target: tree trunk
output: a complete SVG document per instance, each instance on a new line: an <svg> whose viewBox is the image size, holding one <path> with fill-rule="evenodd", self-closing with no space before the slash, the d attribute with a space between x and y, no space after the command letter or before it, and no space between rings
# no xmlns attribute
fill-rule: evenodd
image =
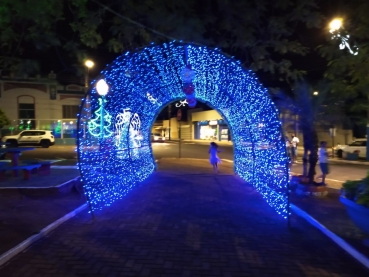
<svg viewBox="0 0 369 277"><path fill-rule="evenodd" d="M315 177L316 173L315 169L318 159L318 147L319 149L318 138L317 133L313 125L311 130L310 137L311 140L309 158L309 168L308 172L309 184L313 184L314 182Z"/></svg>
<svg viewBox="0 0 369 277"><path fill-rule="evenodd" d="M305 177L308 176L307 170L308 166L308 149L304 147L303 162L303 171L302 175Z"/></svg>
<svg viewBox="0 0 369 277"><path fill-rule="evenodd" d="M308 128L302 128L303 138L304 142L304 146L303 163L303 171L302 175L305 177L309 176L308 175L308 170L307 172L308 166L308 155L311 148L310 146L311 142L311 139L309 135L310 132ZM305 126L305 124L303 125L300 126Z"/></svg>

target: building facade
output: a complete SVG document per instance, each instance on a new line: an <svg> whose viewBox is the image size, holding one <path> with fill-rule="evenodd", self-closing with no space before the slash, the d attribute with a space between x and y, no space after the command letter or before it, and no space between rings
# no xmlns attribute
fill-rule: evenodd
<svg viewBox="0 0 369 277"><path fill-rule="evenodd" d="M2 136L9 134L15 134L27 129L36 129L51 130L57 139L73 139L72 144L77 134L77 115L79 112L79 106L85 94L85 90L84 86L75 84L63 85L58 82L55 75L52 71L45 79L38 76L34 78L13 78L9 76L1 76L0 81L0 107L11 121L10 125L4 127L1 131ZM176 139L180 138L186 140L205 140L228 141L232 140L231 132L226 122L216 110L189 109L187 112L187 121L179 121L175 118L155 123L152 129L152 133L159 133L167 138ZM352 130L346 130L336 125L333 137L331 129L324 126L317 126L319 140L323 140L327 141L329 146L339 143L346 144L352 141ZM280 114L284 133L287 135L295 134L299 137L301 146L303 142L302 135L297 124L297 117L287 114Z"/></svg>
<svg viewBox="0 0 369 277"><path fill-rule="evenodd" d="M77 85L62 85L57 82L55 74L50 73L47 78L40 78L42 77L17 79L6 76L2 76L0 80L0 107L11 121L10 126L4 126L1 132L2 135L19 133L21 131L27 129L35 129L52 130L56 138L76 138L77 116L81 100L84 96L84 87Z"/></svg>
<svg viewBox="0 0 369 277"><path fill-rule="evenodd" d="M188 110L187 121L179 124L176 118L171 118L171 129L169 126L169 120L164 120L163 123L162 134L168 137L169 128L171 130L171 138L175 139L179 139L179 130L181 130L181 139L188 140L199 140L232 141L231 131L226 122L219 113L215 110L202 111L201 109ZM352 130L343 129L341 126L337 126L333 129L319 124L316 127L319 141L327 141L328 147L340 144L349 144L353 139ZM299 138L301 147L303 144L303 136L301 131L299 128L297 119L294 115L284 114L280 114L283 132L289 137L294 134Z"/></svg>

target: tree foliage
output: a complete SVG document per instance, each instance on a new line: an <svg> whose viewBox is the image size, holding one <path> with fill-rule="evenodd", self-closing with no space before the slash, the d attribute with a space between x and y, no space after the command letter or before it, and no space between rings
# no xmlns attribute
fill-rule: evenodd
<svg viewBox="0 0 369 277"><path fill-rule="evenodd" d="M0 109L0 129L4 127L5 126L10 124L10 120L9 119L6 115L2 109Z"/></svg>
<svg viewBox="0 0 369 277"><path fill-rule="evenodd" d="M15 72L29 70L34 71L38 69L36 64L29 61L32 58L27 55L27 48L30 47L37 50L41 50L54 45L61 45L54 28L56 23L63 20L63 1L33 0L22 1L2 0L0 7L0 40L1 46L0 69L9 69Z"/></svg>
<svg viewBox="0 0 369 277"><path fill-rule="evenodd" d="M110 0L106 1L90 0L53 0L2 0L3 4L0 8L0 27L2 54L0 61L0 68L15 70L37 70L37 67L21 67L22 62L33 57L34 53L42 51L51 47L60 52L71 54L78 64L92 48L102 53L106 50L119 54L154 42L160 43L174 39L220 48L236 57L253 70L269 72L285 80L296 80L305 72L292 64L291 58L304 55L309 51L299 40L298 32L305 28L318 27L322 20L315 0L274 0L272 6L269 0L238 1L234 0L181 0L176 1L170 0Z"/></svg>
<svg viewBox="0 0 369 277"><path fill-rule="evenodd" d="M297 116L297 121L299 128L302 132L303 136L303 145L304 149L303 162L303 175L309 177L309 183L314 183L315 169L318 159L318 152L319 144L317 132L318 126L324 126L327 130L335 126L341 126L347 119L342 111L344 102L338 99L330 90L330 86L325 82L321 82L316 85L314 89L309 86L306 82L300 82L295 84L294 89L294 97L290 97L281 91L276 91L272 92L272 96L280 110ZM319 91L318 95L313 94L313 90Z"/></svg>

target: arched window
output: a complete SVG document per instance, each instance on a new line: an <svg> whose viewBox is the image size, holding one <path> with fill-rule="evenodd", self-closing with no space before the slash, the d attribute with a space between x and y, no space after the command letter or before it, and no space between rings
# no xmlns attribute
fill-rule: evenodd
<svg viewBox="0 0 369 277"><path fill-rule="evenodd" d="M35 128L36 123L35 120L35 100L33 96L25 95L23 95L18 97L18 117L19 119L22 123L23 124L27 125L27 129L31 129Z"/></svg>

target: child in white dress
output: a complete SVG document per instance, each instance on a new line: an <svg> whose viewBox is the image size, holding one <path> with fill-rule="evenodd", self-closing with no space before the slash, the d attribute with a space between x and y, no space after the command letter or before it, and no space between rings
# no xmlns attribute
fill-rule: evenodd
<svg viewBox="0 0 369 277"><path fill-rule="evenodd" d="M218 149L218 145L214 142L212 142L211 141L210 146L208 153L210 154L210 160L209 158L210 163L213 167L214 172L218 172L219 174L218 166L219 162L220 164L221 162L220 158L217 155L218 152L222 152Z"/></svg>

